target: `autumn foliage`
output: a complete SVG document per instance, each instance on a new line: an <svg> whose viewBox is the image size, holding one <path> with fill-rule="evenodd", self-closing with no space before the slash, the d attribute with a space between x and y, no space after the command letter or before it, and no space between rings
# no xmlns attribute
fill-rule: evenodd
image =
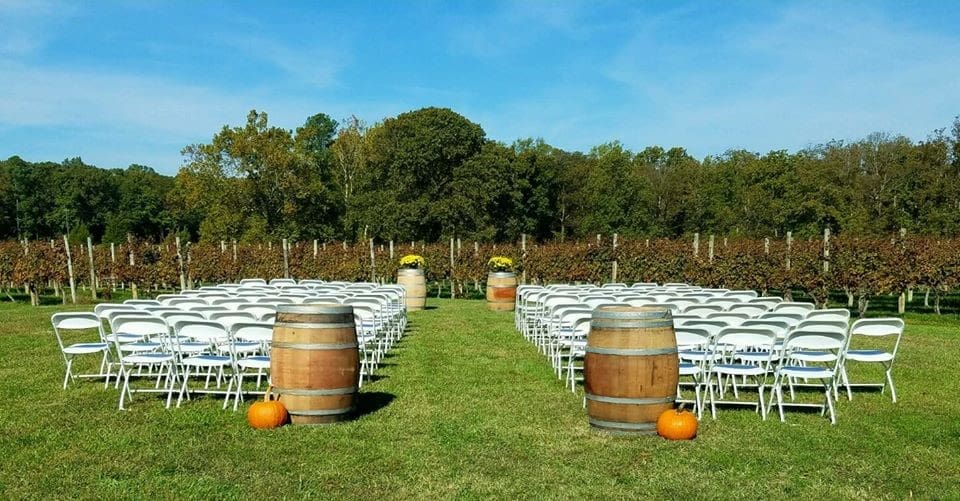
<svg viewBox="0 0 960 501"><path fill-rule="evenodd" d="M402 255L414 253L424 256L427 282L450 281L460 286L484 283L491 255L512 258L518 273L529 283L581 282L599 284L613 280L613 262L617 264L617 282L686 282L706 286L757 290L763 293L774 290L787 295L800 290L822 304L831 291L844 291L858 298L900 293L912 287L929 287L935 300L960 287L960 240L919 237L864 238L843 236L830 238L826 253L822 240L795 240L717 239L711 251L703 240L695 249L690 239L620 240L615 247L610 239L599 241L528 243L525 251L518 245L459 243L396 243L392 260L388 244L374 244L362 244L295 242L289 245L285 267L291 278L356 281L371 280L393 281ZM94 265L99 284L123 283L168 289L179 287L181 265L186 280L194 286L236 281L248 277L272 278L285 276L284 249L280 242L251 244L213 243L183 244L179 257L173 241L154 243L135 241L115 246L112 256L108 245L94 246ZM0 280L9 285L40 288L67 281L66 255L61 242L6 242L0 242ZM87 250L81 245L71 249L77 284L87 284L90 280Z"/></svg>

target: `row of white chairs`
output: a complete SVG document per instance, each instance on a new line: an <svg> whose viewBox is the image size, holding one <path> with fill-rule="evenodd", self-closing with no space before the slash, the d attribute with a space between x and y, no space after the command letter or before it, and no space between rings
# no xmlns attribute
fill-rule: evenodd
<svg viewBox="0 0 960 501"><path fill-rule="evenodd" d="M597 307L608 305L654 306L682 312L673 315L678 344L681 348L681 375L690 378L695 394L692 402L700 416L703 408L702 388L709 396L712 412L719 401L713 398L711 375L717 375L718 392L722 395L726 386L732 384L734 393L739 393L735 378L730 377L720 386L719 375L733 376L729 365L739 363L738 359L704 354L724 334L721 353L729 355L737 352L725 346L742 337L734 333L771 335L771 346L762 343L747 348L772 358L765 366L763 357L750 359L754 366L763 368L764 379L768 374L774 381L774 388L785 382L790 385L792 397L796 374L803 372L807 379L821 379L827 373L795 368L780 372L788 379L777 378L779 367L792 367L796 361L805 365L827 361L815 356L813 360L792 357L792 353L802 349L815 350L810 344L815 340L822 343L821 351L838 336L842 337L842 346L835 350L829 383L835 398L837 385L842 382L847 391L848 398L852 400L852 387L845 369L846 361L883 363L885 375L882 391L888 386L895 403L896 397L891 370L903 330L901 319L868 319L849 324L849 311L845 309L815 310L813 304L769 300L772 307L752 310L682 310L673 304L639 300L609 295L601 302L590 302L584 298L597 291L579 287L564 286L528 287L518 291L516 317L517 329L549 358L557 374L575 392L577 382L582 380L582 365L592 312ZM851 338L858 336L895 336L891 349L885 350L850 348ZM821 410L830 412L831 422L835 422L832 397L828 397ZM765 406L758 405L757 410L765 418L772 401ZM782 392L775 391L782 419ZM717 298L734 291L711 291ZM761 392L764 387L755 380L754 388ZM748 372L753 373L760 369L751 368Z"/></svg>
<svg viewBox="0 0 960 501"><path fill-rule="evenodd" d="M53 328L66 365L63 387L78 377L102 377L108 387L113 376L116 388L122 385L119 406L123 410L125 401L133 395L130 378L137 375L156 379L152 388L139 388L135 391L158 391L167 393L167 407L171 406L173 394L177 394L177 406L192 393L210 391L225 394L224 408L233 397L235 409L243 395L243 376L251 370L256 371L259 389L269 367L269 347L277 306L292 301L216 304L171 301L129 300L122 304L99 304L92 313L59 313L52 317ZM402 335L406 326L403 288L395 286L371 287L343 283L324 290L325 294L314 293L298 303L335 303L352 305L354 312L361 355L361 383L373 373L384 355ZM80 355L100 355L99 372L74 375L73 359ZM66 337L70 331L95 331L98 338L82 342L70 342ZM189 388L189 380L201 370L206 370L204 389ZM212 377L217 385L212 391L209 387ZM104 320L110 330L104 329Z"/></svg>

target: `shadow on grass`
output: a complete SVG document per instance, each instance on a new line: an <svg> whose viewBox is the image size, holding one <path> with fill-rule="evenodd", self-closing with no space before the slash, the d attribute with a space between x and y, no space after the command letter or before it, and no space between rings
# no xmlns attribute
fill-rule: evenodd
<svg viewBox="0 0 960 501"><path fill-rule="evenodd" d="M366 392L362 391L357 394L357 403L353 414L352 419L359 419L369 415L373 414L389 405L396 397L392 394L383 392ZM374 380L379 379L378 377L374 376Z"/></svg>

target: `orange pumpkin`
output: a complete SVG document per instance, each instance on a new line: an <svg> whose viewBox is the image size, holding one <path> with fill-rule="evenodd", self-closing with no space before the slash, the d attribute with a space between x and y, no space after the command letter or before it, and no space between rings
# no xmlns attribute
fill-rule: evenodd
<svg viewBox="0 0 960 501"><path fill-rule="evenodd" d="M697 419L693 413L685 411L682 407L676 410L672 409L662 412L657 420L656 427L657 433L664 438L671 440L688 440L695 437L698 429L698 423Z"/></svg>
<svg viewBox="0 0 960 501"><path fill-rule="evenodd" d="M279 427L286 423L288 419L288 413L284 405L278 401L259 401L252 404L247 413L247 419L250 426L256 429L267 429Z"/></svg>

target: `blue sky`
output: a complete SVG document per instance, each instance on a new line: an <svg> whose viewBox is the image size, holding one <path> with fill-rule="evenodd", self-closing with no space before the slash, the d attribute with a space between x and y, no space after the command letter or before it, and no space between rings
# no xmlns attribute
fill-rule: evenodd
<svg viewBox="0 0 960 501"><path fill-rule="evenodd" d="M877 2L705 2L429 1L285 2L0 0L0 159L17 154L30 161L57 161L76 156L101 167L123 167L136 162L173 175L184 161L179 151L187 144L206 142L224 125L240 125L251 108L268 112L272 124L291 129L319 111L340 120L353 114L369 123L425 106L449 107L484 127L488 137L508 143L523 137L540 137L556 147L583 151L613 139L636 151L649 145L682 146L699 159L735 147L761 152L777 149L794 150L833 139L858 140L877 130L921 140L960 113L960 1Z"/></svg>

